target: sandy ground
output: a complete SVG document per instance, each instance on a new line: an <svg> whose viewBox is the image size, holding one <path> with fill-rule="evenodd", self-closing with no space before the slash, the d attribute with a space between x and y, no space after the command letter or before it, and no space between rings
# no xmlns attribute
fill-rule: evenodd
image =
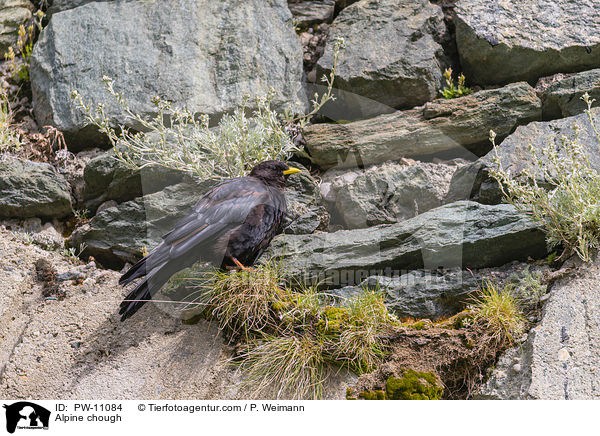
<svg viewBox="0 0 600 436"><path fill-rule="evenodd" d="M166 314L153 304L148 304L124 324L118 320L117 308L124 291L117 283L119 273L96 268L93 264L81 265L55 252L46 251L34 245L25 243L17 234L0 229L0 358L0 399L240 399L248 396L240 386L243 374L228 362L232 354L215 325L205 321L192 325L184 325L181 321ZM63 300L42 297L42 283L37 280L34 263L41 257L48 259L60 274L67 272L79 273L80 279L60 282L61 290L67 293ZM344 398L347 385L337 378L326 389L328 398Z"/></svg>

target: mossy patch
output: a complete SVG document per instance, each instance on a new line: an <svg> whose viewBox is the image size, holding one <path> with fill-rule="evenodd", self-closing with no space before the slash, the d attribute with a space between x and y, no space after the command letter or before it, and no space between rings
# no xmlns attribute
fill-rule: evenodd
<svg viewBox="0 0 600 436"><path fill-rule="evenodd" d="M389 376L385 383L385 390L379 389L362 391L358 396L366 400L438 400L442 398L443 392L443 388L439 379L434 373L417 371L411 369L403 370L401 376Z"/></svg>

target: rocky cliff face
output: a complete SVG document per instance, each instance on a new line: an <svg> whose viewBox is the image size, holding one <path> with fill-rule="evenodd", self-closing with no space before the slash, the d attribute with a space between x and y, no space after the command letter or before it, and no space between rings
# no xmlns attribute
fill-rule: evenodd
<svg viewBox="0 0 600 436"><path fill-rule="evenodd" d="M401 3L388 0L335 1L331 0L208 1L56 0L49 3L30 61L29 78L20 95L8 61L1 67L3 91L17 95L20 148L0 143L0 331L0 398L246 398L238 383L244 375L225 364L234 353L213 323L186 325L151 304L122 326L114 314L124 290L116 284L119 270L141 258L214 183L184 171L154 167L132 169L117 160L106 137L80 110L70 94L75 89L91 107L102 107L112 125L136 130L142 127L107 91L101 79L108 75L134 112L147 120L158 113L151 100L157 96L189 109L193 115L209 114L214 123L246 102L247 95L273 94L273 106L280 110L292 104L305 111L315 91L323 92L322 75L335 74L334 100L326 104L304 129L291 135L300 151L291 158L305 171L290 182L286 195L289 206L284 232L274 240L267 255L279 258L292 278L319 286L339 299L356 294L363 286L376 287L385 294L388 308L402 318L442 319L460 312L483 280L494 276L502 284L534 267L552 274L545 259L549 252L542 229L525 214L504 203L499 186L487 176L492 157L489 130L496 132L500 160L518 176L531 159L527 145L578 137L594 169L600 166L597 136L588 123L580 97L586 92L600 101L599 9L586 0L495 2L460 0L454 5L424 0ZM600 380L593 370L600 340L594 332L598 297L594 291L597 263L582 266L554 283L522 346L506 352L478 394L480 398L597 398ZM20 26L30 24L36 8L27 0L14 0L0 7L0 51L16 45ZM452 99L441 98L445 68L464 73L472 93ZM49 287L36 276L36 260L47 259L56 270L57 286ZM328 385L327 397L343 398L353 375L345 374ZM341 37L346 43L334 68L335 41ZM600 109L594 108L591 116L600 126ZM63 132L64 144L50 133ZM85 262L68 259L77 253Z"/></svg>

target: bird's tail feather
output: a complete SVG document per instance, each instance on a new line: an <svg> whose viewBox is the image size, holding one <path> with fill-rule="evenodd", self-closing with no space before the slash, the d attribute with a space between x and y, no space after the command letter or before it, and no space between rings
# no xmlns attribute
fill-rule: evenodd
<svg viewBox="0 0 600 436"><path fill-rule="evenodd" d="M121 315L121 321L124 321L130 317L142 307L146 302L152 298L147 279L145 279L137 285L125 298L120 306L119 315Z"/></svg>
<svg viewBox="0 0 600 436"><path fill-rule="evenodd" d="M123 274L119 280L119 285L126 285L130 283L137 278L141 277L146 275L146 266L148 255L140 260L130 268L127 272Z"/></svg>
<svg viewBox="0 0 600 436"><path fill-rule="evenodd" d="M169 267L166 263L162 263L153 267L143 280L134 287L121 304L119 314L122 315L121 322L130 317L136 312L149 300L151 300L153 295L161 289L161 288L179 268ZM135 276L134 273L131 277Z"/></svg>

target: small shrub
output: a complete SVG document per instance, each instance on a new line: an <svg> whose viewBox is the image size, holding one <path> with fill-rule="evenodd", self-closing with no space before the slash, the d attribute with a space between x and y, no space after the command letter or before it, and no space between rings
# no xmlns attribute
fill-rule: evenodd
<svg viewBox="0 0 600 436"><path fill-rule="evenodd" d="M441 93L443 97L447 99L451 99L460 97L471 94L473 90L465 86L465 82L466 78L462 72L458 77L458 82L456 85L452 76L452 68L447 68L443 75L446 81L446 86L442 89Z"/></svg>
<svg viewBox="0 0 600 436"><path fill-rule="evenodd" d="M487 281L479 291L478 295L474 299L471 309L473 314L473 321L483 324L487 329L496 343L507 343L512 344L524 331L526 322L524 317L515 298L514 298L508 285L502 289L495 283L491 281Z"/></svg>
<svg viewBox="0 0 600 436"><path fill-rule="evenodd" d="M531 272L529 266L525 267L520 276L518 275L511 276L511 281L514 285L511 292L521 302L523 306L532 309L538 309L541 305L542 298L547 292L547 285L542 282L542 271L537 271Z"/></svg>
<svg viewBox="0 0 600 436"><path fill-rule="evenodd" d="M5 54L5 59L9 65L11 75L14 81L19 82L29 81L29 70L30 60L33 50L33 46L36 35L36 29L39 33L42 29L42 21L45 15L40 9L34 14L33 23L27 26L21 25L18 30L16 49L11 46Z"/></svg>
<svg viewBox="0 0 600 436"><path fill-rule="evenodd" d="M244 175L259 162L274 159L287 161L293 153L306 154L292 143L289 135L299 129L329 101L334 99L332 93L335 68L339 52L343 47L343 39L338 39L334 46L334 67L329 77L325 76L327 91L319 97L316 93L312 101L313 108L308 114L297 114L298 107L288 108L280 115L271 106L275 93L273 89L265 96L248 97L230 114L225 114L215 128L211 128L208 115L199 116L188 109L175 107L171 102L155 97L152 101L156 109L156 117L147 119L131 110L124 96L115 90L113 80L104 75L103 80L109 92L113 96L123 112L140 127L136 132L124 126L116 126L106 113L104 105L99 103L94 109L86 104L76 89L72 93L72 97L89 122L96 126L100 132L106 135L114 147L116 158L132 169L141 169L148 166L157 165L190 173L202 179L212 179L219 180Z"/></svg>
<svg viewBox="0 0 600 436"><path fill-rule="evenodd" d="M531 144L529 146L533 164L523 170L521 177L515 177L507 170L502 167L495 142L495 132L491 132L490 137L494 147L493 165L489 170L490 175L499 182L505 199L518 209L527 213L545 229L548 244L553 247L562 244L564 248L563 254L575 252L583 261L590 261L591 250L600 248L600 175L593 169L581 143L579 142L577 126L575 126L575 135L573 139L561 138L561 154L553 142L537 147ZM600 137L593 120L590 107L593 102L587 93L582 98L588 106L586 114L598 141L600 151Z"/></svg>

